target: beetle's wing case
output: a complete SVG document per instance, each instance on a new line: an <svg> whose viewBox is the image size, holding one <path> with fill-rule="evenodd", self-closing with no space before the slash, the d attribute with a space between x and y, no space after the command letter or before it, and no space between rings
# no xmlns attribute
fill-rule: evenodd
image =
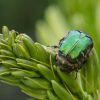
<svg viewBox="0 0 100 100"><path fill-rule="evenodd" d="M75 46L73 50L71 50L70 54L68 55L70 55L72 59L76 59L80 56L81 52L87 51L87 50L90 46L93 47L91 45L93 44L92 39L91 41L90 37L87 37L87 34L83 33L81 33L78 41Z"/></svg>
<svg viewBox="0 0 100 100"><path fill-rule="evenodd" d="M63 53L61 54L67 55L73 48L74 50L75 45L78 41L80 35L79 31L70 31L68 35L63 39L65 40L62 40L59 50Z"/></svg>

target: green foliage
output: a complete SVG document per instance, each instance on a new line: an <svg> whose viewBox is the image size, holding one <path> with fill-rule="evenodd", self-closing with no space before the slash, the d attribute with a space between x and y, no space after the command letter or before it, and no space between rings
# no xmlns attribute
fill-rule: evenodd
<svg viewBox="0 0 100 100"><path fill-rule="evenodd" d="M38 21L37 25L36 26L37 37L38 41L45 45L58 45L60 39L69 33L67 32L74 29L77 30L81 30L86 32L89 33L93 40L94 44L94 48L92 53L90 57L85 65L83 65L83 68L78 72L78 76L76 80L73 78L74 74L73 72L71 75L61 72L58 67L57 72L58 74L65 85L70 92L71 93L78 97L79 100L98 100L100 99L98 95L97 97L98 93L100 96L100 88L97 86L100 86L99 75L100 77L100 66L99 68L100 60L100 54L99 50L100 44L100 38L99 40L100 34L100 30L99 26L100 22L100 13L99 15L100 7L100 1L90 0L86 2L79 0L76 1L72 0L71 2L67 0L56 0L57 4L56 6L52 6L48 7L45 13L45 16L43 21ZM98 87L98 90L96 90L96 87ZM96 94L95 97L92 95ZM52 42L51 40L52 38ZM98 91L99 89L99 93Z"/></svg>
<svg viewBox="0 0 100 100"><path fill-rule="evenodd" d="M55 56L57 51L53 48L51 47L47 47L38 43L34 43L32 39L28 36L25 34L18 34L18 32L14 31L6 31L9 29L5 26L4 25L0 39L0 49L5 52L0 52L0 80L8 84L13 85L18 87L22 90L21 91L34 98L37 100L67 100L65 99L72 100L94 100L98 100L100 99L99 95L100 91L100 80L99 82L100 71L98 59L98 57L95 50L93 50L93 53L88 60L88 61L84 66L78 73L77 79L75 79L75 72L70 73L64 72L62 72L59 68L59 66L56 66L55 60Z"/></svg>
<svg viewBox="0 0 100 100"><path fill-rule="evenodd" d="M94 46L95 47L100 59L100 54L99 50L100 42L99 38L100 36L100 27L99 29L100 23L100 0L97 1L93 0L88 0L87 2L81 1L83 0L78 0L76 1L72 0L71 2L67 0L56 0L57 4L53 6L51 6L47 8L45 13L44 20L40 21L37 22L36 27L37 38L40 43L48 45L58 45L59 40L66 35L67 35L68 31L73 30L80 30L85 32L89 34L93 38ZM50 40L51 38L52 40L52 41Z"/></svg>

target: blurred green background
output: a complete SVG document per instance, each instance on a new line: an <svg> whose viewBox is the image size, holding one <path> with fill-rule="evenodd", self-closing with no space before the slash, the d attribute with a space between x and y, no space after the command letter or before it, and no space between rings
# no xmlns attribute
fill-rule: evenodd
<svg viewBox="0 0 100 100"><path fill-rule="evenodd" d="M86 0L88 1L80 0L36 0L0 0L0 29L1 31L1 27L4 25L8 26L10 29L14 29L18 31L18 32L22 32L27 34L33 38L34 40L46 45L57 45L59 41L69 30L73 30L76 29L84 31L90 34L92 37L94 41L94 45L96 49L98 52L99 58L100 56L99 48L100 44L100 20L100 0ZM31 100L30 97L29 97L22 93L20 91L18 88L1 83L0 84L0 100ZM56 36L56 40L55 38ZM52 42L51 40L52 38Z"/></svg>
<svg viewBox="0 0 100 100"><path fill-rule="evenodd" d="M36 21L43 18L45 8L49 5L49 2L46 0L0 0L0 27L1 29L2 25L7 25L10 29L14 29L20 32L24 32L27 33L34 38L34 34L35 26Z"/></svg>

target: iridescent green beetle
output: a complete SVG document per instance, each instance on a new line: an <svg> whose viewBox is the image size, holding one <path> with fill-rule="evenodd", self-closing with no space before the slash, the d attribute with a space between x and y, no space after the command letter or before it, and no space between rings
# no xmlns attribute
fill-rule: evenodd
<svg viewBox="0 0 100 100"><path fill-rule="evenodd" d="M57 63L60 67L62 71L72 72L73 71L77 71L81 68L83 63L85 63L89 55L91 50L93 47L93 43L92 38L85 33L83 32L81 32L77 30L72 30L74 31L70 31L67 36L60 40L59 44L59 48L58 53L56 56Z"/></svg>

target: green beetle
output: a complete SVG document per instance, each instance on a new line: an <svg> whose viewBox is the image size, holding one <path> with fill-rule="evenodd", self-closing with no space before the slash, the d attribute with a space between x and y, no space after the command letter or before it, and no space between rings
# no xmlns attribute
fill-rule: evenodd
<svg viewBox="0 0 100 100"><path fill-rule="evenodd" d="M56 55L56 59L57 65L59 65L62 71L72 72L73 71L78 71L86 61L89 55L91 50L93 47L93 43L92 38L85 33L77 30L72 30L74 31L70 31L67 36L66 36L62 39L61 39L59 43L58 54Z"/></svg>

